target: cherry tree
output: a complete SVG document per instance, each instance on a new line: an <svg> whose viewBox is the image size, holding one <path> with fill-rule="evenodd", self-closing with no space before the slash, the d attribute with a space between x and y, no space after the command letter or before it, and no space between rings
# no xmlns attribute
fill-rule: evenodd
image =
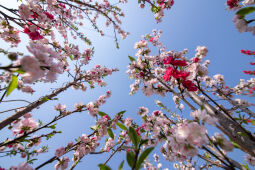
<svg viewBox="0 0 255 170"><path fill-rule="evenodd" d="M111 97L111 92L107 90L106 94L101 96L96 100L87 104L80 103L76 103L73 110L67 110L65 104L57 104L54 109L60 113L47 122L36 121L32 116L32 111L51 100L56 100L56 96L71 87L85 92L88 86L93 88L107 85L102 79L118 70L97 65L89 71L85 67L90 61L94 53L94 49L91 45L91 42L82 29L83 24L87 23L103 37L104 31L99 27L97 22L100 16L104 18L106 27L112 27L116 45L118 48L118 36L125 38L129 33L120 28L121 18L124 14L118 5L127 2L121 0L115 4L105 1L100 2L84 1L60 1L54 0L40 1L25 0L20 2L17 8L9 8L0 4L1 31L0 34L2 40L9 44L9 50L1 49L1 53L9 58L9 64L1 67L1 102L8 102L23 101L29 104L23 107L4 111L5 112L14 111L16 112L0 122L1 129L8 127L13 132L13 137L1 141L1 152L2 156L20 155L23 158L27 158L24 163L10 167L10 169L33 169L29 164L33 163L38 154L46 152L49 149L45 146L38 149L33 149L40 144L43 139L48 139L61 132L56 130L56 122L74 113L88 111L92 117L98 117L100 106L105 103L107 98ZM55 156L48 160L41 163L36 169L41 168L50 163L56 160L55 169L66 169L70 160L65 154L74 151L73 162L70 169L75 167L82 157L90 153L93 153L99 145L99 140L107 134L108 128L112 123L117 122L121 115L117 115L112 121L108 116L97 119L96 126L92 133L88 135L84 134L75 141L69 143L66 147L62 147L56 150ZM32 102L21 100L4 100L7 96L12 95L13 90L18 90L24 93L35 93L34 86L39 83L51 83L57 80L57 77L62 74L69 77L69 82ZM29 38L28 42L26 46L28 54L20 52L19 45L25 38ZM87 47L85 49L75 43L75 39L80 39ZM42 133L38 133L43 129L47 129L51 132Z"/></svg>
<svg viewBox="0 0 255 170"><path fill-rule="evenodd" d="M104 0L99 2L78 0L22 0L16 8L9 8L0 4L0 38L8 44L10 48L0 50L2 55L8 57L9 64L1 66L1 96L0 103L22 101L28 103L25 107L5 110L16 112L0 122L0 129L8 128L14 136L2 140L0 144L0 150L3 157L18 155L25 159L23 163L9 167L0 167L20 170L39 169L53 162L55 169L74 169L79 162L86 156L92 154L101 154L112 151L108 159L97 166L101 169L111 169L107 164L112 157L118 152L126 153L126 162L131 169L162 169L158 153L153 155L156 165L147 158L156 147L160 147L160 154L167 160L174 163L175 169L207 169L216 167L226 169L249 169L249 165L255 166L255 138L252 129L255 124L255 114L251 108L252 104L247 100L254 95L255 79L245 80L241 79L235 87L231 87L226 84L223 75L219 74L212 76L208 76L210 60L205 60L208 50L206 46L196 46L194 57L188 57L188 50L179 51L169 50L160 40L163 31L153 30L151 34L146 34L133 46L137 51L135 57L129 56L130 63L126 74L135 81L130 86L130 95L134 94L141 88L144 95L148 97L154 94L162 96L171 93L178 112L172 112L163 102L156 100L157 109L151 112L145 107L139 107L137 113L141 117L142 125L123 110L112 117L99 109L111 95L111 91L107 91L96 100L85 104L77 102L72 110L68 110L64 103L60 103L54 107L58 113L55 117L45 122L35 120L32 113L37 108L52 100L57 100L56 96L72 87L85 93L88 87L95 88L107 85L103 78L118 70L114 68L108 68L97 65L88 71L86 67L91 60L94 53L94 49L90 40L83 31L83 25L88 22L100 35L104 36L104 29L99 27L98 20L103 17L106 27L112 26L116 47L118 48L118 37L126 38L130 34L121 28L121 19L124 15L119 5L127 1L121 0L115 3ZM48 151L47 147L36 148L41 143L61 133L56 127L56 122L77 113L86 111L97 121L90 134L82 134L66 145L55 149L55 154L47 160L36 160L37 155ZM247 19L249 14L255 11L253 0L229 0L226 2L228 10L236 11L233 21L239 32L254 32L253 19ZM68 81L62 86L32 102L17 99L12 101L5 99L16 91L35 94L34 87L40 83L47 84L57 81L60 75L68 77ZM141 9L149 6L154 14L156 22L163 22L165 12L174 6L174 0L139 0L138 3ZM233 152L237 148L246 154L245 164L229 156L228 152ZM24 41L24 37L28 39L25 53L21 52L19 45ZM89 47L84 49L75 43L76 39L82 40ZM184 114L184 107L189 107L191 119L187 118ZM209 135L208 125L218 129L213 135ZM253 51L242 49L241 53L248 55L255 55ZM244 73L253 76L255 72L245 70ZM32 167L35 160L40 162L37 167ZM123 169L124 161L119 164L119 169ZM103 149L99 150L100 143L104 145ZM239 96L246 96L246 101ZM72 159L68 154L72 152ZM203 161L197 161L198 157ZM106 142L101 142L104 138Z"/></svg>
<svg viewBox="0 0 255 170"><path fill-rule="evenodd" d="M156 103L162 110L153 110L150 115L148 108L140 107L138 113L142 118L144 124L129 124L129 131L132 132L131 128L136 129L136 135L129 135L133 144L133 150L127 153L127 160L132 169L139 169L141 165L139 161L151 152L151 145L154 146L160 145L160 151L164 158L172 162L180 162L174 165L176 169L205 169L216 167L227 169L249 169L249 165L254 166L254 134L253 130L255 113L249 109L253 104L244 99L240 99L241 95L252 95L254 88L254 77L247 81L243 79L234 87L230 87L225 83L224 76L220 74L215 75L212 77L208 75L210 60L204 60L209 50L204 46L199 46L195 49L196 53L192 58L187 58L188 50L178 51L172 50L168 51L166 46L159 40L163 32L154 30L151 34L144 35L141 40L133 46L137 50L136 57L128 56L131 62L127 73L131 79L136 81L130 85L131 90L129 94L134 94L141 88L145 96L150 96L154 94L164 96L168 93L172 93L174 102L181 113L174 113L167 108L162 102L156 100ZM254 7L246 5L253 5L255 1L230 1L226 1L229 10L237 11L233 19L234 24L240 33L245 32L250 32L254 33L254 26L249 26L254 20L245 19L246 16L254 11ZM170 1L140 1L140 8L148 4L155 15L155 20L160 23L164 14L164 10L169 9L169 5L174 3ZM235 160L226 153L231 152L236 148L247 154L245 160L248 164L242 164L240 160ZM154 155L155 161L159 164L156 166L149 162L144 162L144 167L148 169L154 169L161 168L162 164L159 163L158 156ZM191 116L193 120L188 119L183 115L184 104L191 109ZM216 127L219 131L210 137L207 128L208 125ZM249 55L254 55L252 51L244 50L240 52ZM196 156L205 161L202 164L196 161ZM245 71L243 73L253 75L253 71ZM143 144L146 149L141 154Z"/></svg>

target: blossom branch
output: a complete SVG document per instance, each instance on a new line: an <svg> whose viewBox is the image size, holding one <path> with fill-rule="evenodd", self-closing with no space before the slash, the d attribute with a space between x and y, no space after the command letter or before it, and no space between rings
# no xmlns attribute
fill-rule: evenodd
<svg viewBox="0 0 255 170"><path fill-rule="evenodd" d="M225 96L224 97L228 102L234 106L236 106L236 107L241 109L241 110L249 115L254 118L255 118L255 113L248 109L248 108L240 106L241 105L238 105L232 100L227 96L223 94L221 90L218 89L217 91L221 96Z"/></svg>
<svg viewBox="0 0 255 170"><path fill-rule="evenodd" d="M25 108L22 110L17 112L4 120L0 122L0 130L7 126L7 125L11 123L15 120L19 118L29 112L41 105L47 102L49 100L45 100L45 98L47 99L51 99L56 96L60 93L66 90L73 85L79 80L82 78L75 80L74 81L69 83L63 87L56 90L49 95L42 97L36 101L35 101L30 104Z"/></svg>
<svg viewBox="0 0 255 170"><path fill-rule="evenodd" d="M104 163L105 166L109 161L117 152L118 151L119 151L124 144L125 143L125 139L120 146L114 151Z"/></svg>
<svg viewBox="0 0 255 170"><path fill-rule="evenodd" d="M53 162L54 161L58 159L58 157L57 156L53 156L53 157L41 164L34 169L37 170L43 167L48 164ZM76 143L70 148L71 147L65 147L65 151L66 150L65 154L71 151L76 147L82 143L81 141ZM97 131L96 129L94 132L87 136L89 137L93 136Z"/></svg>
<svg viewBox="0 0 255 170"><path fill-rule="evenodd" d="M224 166L219 163L215 163L217 162L211 160L211 159L205 157L199 154L198 153L198 157L199 157L207 162L212 163L210 164L215 165L224 169L226 169L228 168Z"/></svg>

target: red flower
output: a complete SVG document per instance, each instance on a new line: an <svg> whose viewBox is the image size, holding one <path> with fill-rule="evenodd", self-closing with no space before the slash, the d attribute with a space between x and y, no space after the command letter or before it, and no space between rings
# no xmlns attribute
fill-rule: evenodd
<svg viewBox="0 0 255 170"><path fill-rule="evenodd" d="M30 39L35 40L39 40L44 38L42 37L44 36L40 35L41 34L37 31L33 32L28 33L28 34L30 38Z"/></svg>
<svg viewBox="0 0 255 170"><path fill-rule="evenodd" d="M194 58L193 59L193 63L197 63L199 60L200 59L196 57Z"/></svg>
<svg viewBox="0 0 255 170"><path fill-rule="evenodd" d="M177 79L178 78L186 79L189 75L189 73L187 72L182 71L174 70L173 75L173 77Z"/></svg>
<svg viewBox="0 0 255 170"><path fill-rule="evenodd" d="M51 20L54 20L54 16L48 12L44 11L43 13Z"/></svg>
<svg viewBox="0 0 255 170"><path fill-rule="evenodd" d="M183 86L187 88L188 91L197 91L197 88L193 82L189 80L183 80L182 82Z"/></svg>
<svg viewBox="0 0 255 170"><path fill-rule="evenodd" d="M251 123L251 119L244 119L249 123Z"/></svg>
<svg viewBox="0 0 255 170"><path fill-rule="evenodd" d="M239 51L242 53L245 53L245 50L243 49Z"/></svg>
<svg viewBox="0 0 255 170"><path fill-rule="evenodd" d="M140 72L140 77L143 77L144 75L144 73L142 72Z"/></svg>
<svg viewBox="0 0 255 170"><path fill-rule="evenodd" d="M37 13L33 12L34 13L30 16L34 19L37 19L38 17Z"/></svg>
<svg viewBox="0 0 255 170"><path fill-rule="evenodd" d="M154 114L156 116L160 115L159 114L159 111L155 111Z"/></svg>
<svg viewBox="0 0 255 170"><path fill-rule="evenodd" d="M170 63L173 65L178 66L186 66L187 64L188 63L184 60L174 60Z"/></svg>
<svg viewBox="0 0 255 170"><path fill-rule="evenodd" d="M246 50L242 49L240 52L247 55L255 55L255 51Z"/></svg>
<svg viewBox="0 0 255 170"><path fill-rule="evenodd" d="M238 6L238 0L227 0L227 4L229 7L231 9L237 6Z"/></svg>
<svg viewBox="0 0 255 170"><path fill-rule="evenodd" d="M28 34L29 38L32 40L39 40L45 38L41 35L40 34L38 31L32 32L31 32L28 27L25 27L24 29L24 33Z"/></svg>
<svg viewBox="0 0 255 170"><path fill-rule="evenodd" d="M25 27L24 29L24 33L28 34L30 31L28 27Z"/></svg>
<svg viewBox="0 0 255 170"><path fill-rule="evenodd" d="M108 120L111 118L107 115L105 115L102 117Z"/></svg>
<svg viewBox="0 0 255 170"><path fill-rule="evenodd" d="M175 66L186 66L187 64L188 63L184 60L174 60L173 56L169 56L171 57L167 57L166 59L163 59L163 64L171 64Z"/></svg>
<svg viewBox="0 0 255 170"><path fill-rule="evenodd" d="M163 64L170 64L173 59L173 56L169 56L171 57L167 57L166 59L163 59Z"/></svg>
<svg viewBox="0 0 255 170"><path fill-rule="evenodd" d="M171 1L171 6L175 5L174 4L174 0Z"/></svg>
<svg viewBox="0 0 255 170"><path fill-rule="evenodd" d="M164 80L167 81L169 80L172 74L173 70L173 68L172 67L168 67L166 71L165 72L164 76L163 77Z"/></svg>
<svg viewBox="0 0 255 170"><path fill-rule="evenodd" d="M250 71L245 70L243 71L245 74L254 75L255 75L255 71Z"/></svg>

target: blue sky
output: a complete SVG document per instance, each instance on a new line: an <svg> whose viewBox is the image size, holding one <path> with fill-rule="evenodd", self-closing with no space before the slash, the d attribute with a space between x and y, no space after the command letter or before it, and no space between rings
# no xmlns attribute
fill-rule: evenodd
<svg viewBox="0 0 255 170"><path fill-rule="evenodd" d="M37 110L33 111L35 118L39 118L46 121L52 119L55 113L53 106L59 102L65 104L70 108L73 108L74 103L82 101L85 104L96 99L103 94L109 89L112 91L112 96L101 109L103 111L113 116L116 113L123 110L127 111L125 116L137 118L136 112L141 105L147 107L152 111L157 108L153 100L160 99L168 106L174 110L175 109L171 95L167 95L164 99L158 96L146 97L140 92L132 96L129 96L129 86L132 82L125 73L129 62L128 55L134 56L135 52L133 47L135 42L140 40L141 35L149 33L154 29L159 29L163 30L162 40L168 50L182 50L188 47L189 51L188 56L193 57L195 53L196 46L201 45L207 46L209 50L207 57L211 62L209 67L210 75L219 74L223 74L228 85L233 86L242 78L248 79L250 77L243 74L241 70L253 70L249 63L253 58L239 53L241 49L254 49L254 37L249 33L240 34L236 29L232 21L234 13L226 10L225 1L195 0L196 1L180 0L176 1L172 9L166 12L162 23L156 24L153 15L147 6L145 9L140 9L136 1L129 0L128 4L122 6L126 16L123 21L122 28L130 32L130 36L124 40L120 40L120 49L116 49L114 43L114 39L107 37L101 37L93 31L85 30L93 42L96 52L93 60L89 67L99 64L109 67L115 67L120 68L118 72L106 78L107 87L103 88L99 87L88 91L85 94L80 91L75 91L71 89L58 96L59 101L50 102ZM90 134L89 125L94 125L94 120L86 113L79 113L69 118L60 121L57 126L57 130L62 130L64 134L58 135L46 142L50 148L50 152L39 156L40 163L52 156L55 152L56 147L64 146L70 141L84 133ZM81 163L77 166L76 170L93 169L97 169L97 165L104 162L110 154L94 155L84 157ZM66 81L63 77L57 82L47 87L40 85L36 87L37 91L34 96L15 93L9 98L24 98L32 101L45 94L50 92L52 87L58 87ZM116 155L108 164L115 170L122 160L125 159L125 154L121 153ZM7 159L3 165L1 160L0 164L7 168L10 165L16 165L23 160L18 159L14 163L13 159ZM162 167L172 169L172 164L165 162ZM6 130L1 133L1 138L10 132ZM43 169L51 169L55 164L51 164ZM190 114L189 110L185 108L186 115ZM9 104L3 107L10 108ZM1 115L1 119L7 115ZM238 155L234 154L235 158Z"/></svg>

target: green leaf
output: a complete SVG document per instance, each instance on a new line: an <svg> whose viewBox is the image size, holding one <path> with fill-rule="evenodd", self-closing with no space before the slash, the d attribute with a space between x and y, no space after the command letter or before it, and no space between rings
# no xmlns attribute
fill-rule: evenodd
<svg viewBox="0 0 255 170"><path fill-rule="evenodd" d="M243 132L237 132L237 134L238 134L245 137L249 137L248 134L247 134Z"/></svg>
<svg viewBox="0 0 255 170"><path fill-rule="evenodd" d="M132 62L135 61L135 58L131 57L133 56L128 56L130 61Z"/></svg>
<svg viewBox="0 0 255 170"><path fill-rule="evenodd" d="M30 140L25 139L30 136L25 136L21 138L17 141L22 142L30 142Z"/></svg>
<svg viewBox="0 0 255 170"><path fill-rule="evenodd" d="M243 119L242 123L248 124L248 121Z"/></svg>
<svg viewBox="0 0 255 170"><path fill-rule="evenodd" d="M39 160L37 159L30 159L32 160L28 160L27 163L29 164L33 164L33 161Z"/></svg>
<svg viewBox="0 0 255 170"><path fill-rule="evenodd" d="M101 111L100 111L97 113L101 116L103 116L107 115L107 114Z"/></svg>
<svg viewBox="0 0 255 170"><path fill-rule="evenodd" d="M123 115L126 111L124 110L125 111L121 111L118 113L116 114L119 116Z"/></svg>
<svg viewBox="0 0 255 170"><path fill-rule="evenodd" d="M135 157L134 153L131 151L126 153L126 158L129 166L132 167L133 166L133 162Z"/></svg>
<svg viewBox="0 0 255 170"><path fill-rule="evenodd" d="M239 118L234 118L235 120L239 120L239 121L243 119Z"/></svg>
<svg viewBox="0 0 255 170"><path fill-rule="evenodd" d="M7 90L6 96L9 96L12 91L16 88L18 87L18 81L17 76L13 75L12 74L12 79L7 89Z"/></svg>
<svg viewBox="0 0 255 170"><path fill-rule="evenodd" d="M207 152L205 154L204 152L204 157L211 159L211 155Z"/></svg>
<svg viewBox="0 0 255 170"><path fill-rule="evenodd" d="M49 128L54 129L56 128L56 124L52 124L54 125L49 126Z"/></svg>
<svg viewBox="0 0 255 170"><path fill-rule="evenodd" d="M154 147L149 147L151 148L147 148L140 156L137 163L136 167L139 168L140 168L140 167L144 161L152 151L153 151Z"/></svg>
<svg viewBox="0 0 255 170"><path fill-rule="evenodd" d="M242 166L242 168L243 166L245 170L250 170L249 167L245 161L245 164L241 164Z"/></svg>
<svg viewBox="0 0 255 170"><path fill-rule="evenodd" d="M24 69L20 68L19 69L14 71L15 72L22 74L26 73L26 71Z"/></svg>
<svg viewBox="0 0 255 170"><path fill-rule="evenodd" d="M129 129L128 133L129 137L134 145L136 149L137 149L139 142L140 139L137 134L135 130L133 129L135 128L129 127Z"/></svg>
<svg viewBox="0 0 255 170"><path fill-rule="evenodd" d="M99 164L98 166L100 170L110 170L112 169L108 166L103 164Z"/></svg>
<svg viewBox="0 0 255 170"><path fill-rule="evenodd" d="M119 45L117 41L115 44L117 49L119 49Z"/></svg>
<svg viewBox="0 0 255 170"><path fill-rule="evenodd" d="M54 134L48 134L46 138L46 140L50 140L49 139L54 136Z"/></svg>
<svg viewBox="0 0 255 170"><path fill-rule="evenodd" d="M149 139L144 139L146 140L141 140L140 142L140 146L141 146L149 141L147 140Z"/></svg>
<svg viewBox="0 0 255 170"><path fill-rule="evenodd" d="M109 127L107 130L109 136L113 139L114 139L114 135L111 129Z"/></svg>
<svg viewBox="0 0 255 170"><path fill-rule="evenodd" d="M122 170L124 163L124 159L119 166L118 169L118 170Z"/></svg>
<svg viewBox="0 0 255 170"><path fill-rule="evenodd" d="M73 59L73 55L71 54L70 53L69 57L72 61Z"/></svg>
<svg viewBox="0 0 255 170"><path fill-rule="evenodd" d="M251 120L251 122L254 126L255 124L255 120Z"/></svg>
<svg viewBox="0 0 255 170"><path fill-rule="evenodd" d="M151 10L153 13L157 13L159 10L159 8L155 6L151 6Z"/></svg>
<svg viewBox="0 0 255 170"><path fill-rule="evenodd" d="M254 12L255 11L255 7L247 7L243 8L237 11L236 14L242 17L244 17L244 16Z"/></svg>
<svg viewBox="0 0 255 170"><path fill-rule="evenodd" d="M50 99L46 96L42 98L42 101L49 101Z"/></svg>
<svg viewBox="0 0 255 170"><path fill-rule="evenodd" d="M122 130L128 130L126 126L121 123L118 122L116 123L118 127L119 126Z"/></svg>
<svg viewBox="0 0 255 170"><path fill-rule="evenodd" d="M98 114L103 117L103 116L107 115L109 118L109 115L104 112L100 111L99 110Z"/></svg>
<svg viewBox="0 0 255 170"><path fill-rule="evenodd" d="M43 124L44 123L40 120L38 120L39 126L40 128Z"/></svg>
<svg viewBox="0 0 255 170"><path fill-rule="evenodd" d="M178 66L178 68L182 71L183 71L183 67L182 66Z"/></svg>
<svg viewBox="0 0 255 170"><path fill-rule="evenodd" d="M90 129L95 130L97 129L97 126L90 126Z"/></svg>
<svg viewBox="0 0 255 170"><path fill-rule="evenodd" d="M240 147L236 142L232 141L230 141L234 146L235 148L239 148L240 150Z"/></svg>

